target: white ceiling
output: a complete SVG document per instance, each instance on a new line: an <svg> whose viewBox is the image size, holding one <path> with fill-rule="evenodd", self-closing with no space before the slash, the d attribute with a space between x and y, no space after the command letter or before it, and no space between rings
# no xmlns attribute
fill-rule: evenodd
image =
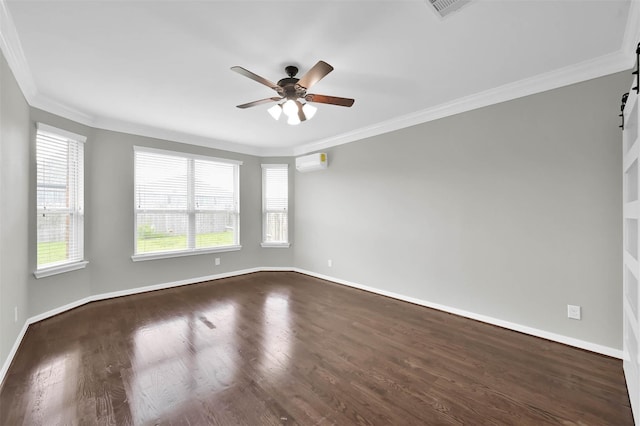
<svg viewBox="0 0 640 426"><path fill-rule="evenodd" d="M54 1L2 1L2 48L30 104L92 126L261 155L291 155L345 142L496 102L630 68L633 64L638 25L637 5L628 0L477 0L444 19L436 15L426 0L386 1ZM336 69L312 88L311 92L357 99L352 108L319 104L315 118L294 127L272 119L267 112L268 104L241 111L236 105L275 95L270 89L229 70L237 64L273 81L285 77L284 67L290 63L300 68L299 78L320 59L329 63Z"/></svg>

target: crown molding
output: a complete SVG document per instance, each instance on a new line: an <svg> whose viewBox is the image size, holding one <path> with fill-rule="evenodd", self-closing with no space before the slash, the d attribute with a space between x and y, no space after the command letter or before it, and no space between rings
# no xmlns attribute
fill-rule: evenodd
<svg viewBox="0 0 640 426"><path fill-rule="evenodd" d="M44 110L95 128L178 142L261 157L296 156L364 139L461 113L592 79L630 69L635 59L635 48L620 51L580 63L464 97L423 110L401 116L352 131L296 147L282 148L269 148L252 146L166 129L102 117L94 117L47 98L38 92L29 104ZM636 7L636 12L640 12L640 7Z"/></svg>
<svg viewBox="0 0 640 426"><path fill-rule="evenodd" d="M90 115L56 101L41 94L37 93L29 104L34 107L93 128L171 141L237 153L261 157L272 156L292 156L292 149L277 149L263 148L227 141L220 140L183 132L110 118Z"/></svg>
<svg viewBox="0 0 640 426"><path fill-rule="evenodd" d="M293 154L297 156L367 138L465 112L538 93L581 82L630 69L633 65L629 60L629 52L618 51L614 53L606 55L553 71L528 78L464 97L426 109L405 115L346 133L294 148Z"/></svg>
<svg viewBox="0 0 640 426"><path fill-rule="evenodd" d="M640 40L640 0L631 0L625 32L619 51L560 69L511 83L472 95L460 98L426 109L401 116L372 125L296 147L272 148L251 146L182 132L92 115L55 100L39 92L23 51L16 29L6 4L6 0L0 0L0 47L29 105L91 127L190 144L260 157L281 156L297 156L367 138L468 111L561 87L629 69L634 66L636 45Z"/></svg>
<svg viewBox="0 0 640 426"><path fill-rule="evenodd" d="M640 0L631 0L625 30L621 47L622 52L628 55L630 63L629 68L633 67L635 63L635 53L638 43L640 43Z"/></svg>
<svg viewBox="0 0 640 426"><path fill-rule="evenodd" d="M6 0L0 0L0 47L15 78L27 102L31 106L93 128L123 132L143 136L174 141L257 156L270 155L274 152L278 151L278 155L291 155L290 149L286 151L280 150L267 150L231 142L221 141L195 135L112 119L95 116L72 107L47 96L38 90L25 55L14 23L6 4Z"/></svg>
<svg viewBox="0 0 640 426"><path fill-rule="evenodd" d="M25 97L30 104L37 92L37 89L21 45L14 23L4 0L0 0L0 47L15 78Z"/></svg>
<svg viewBox="0 0 640 426"><path fill-rule="evenodd" d="M29 105L89 126L93 125L94 118L85 113L53 100L43 95L38 90L25 55L16 29L5 0L0 0L0 47L15 78L26 100Z"/></svg>
<svg viewBox="0 0 640 426"><path fill-rule="evenodd" d="M188 144L237 153L250 155L260 157L267 156L284 155L286 154L272 154L277 151L233 142L220 140L207 137L174 130L166 129L115 119L98 117L93 123L92 126L97 129L112 131L165 140ZM286 155L292 155L288 150Z"/></svg>
<svg viewBox="0 0 640 426"><path fill-rule="evenodd" d="M37 93L29 103L31 106L93 128L177 142L237 153L260 157L277 156L292 156L294 151L290 148L267 148L259 147L221 140L189 133L157 127L110 118L90 115L56 101L41 94Z"/></svg>
<svg viewBox="0 0 640 426"><path fill-rule="evenodd" d="M93 128L95 125L95 117L72 107L66 104L64 104L44 95L40 92L35 92L31 99L27 99L30 106L62 117Z"/></svg>

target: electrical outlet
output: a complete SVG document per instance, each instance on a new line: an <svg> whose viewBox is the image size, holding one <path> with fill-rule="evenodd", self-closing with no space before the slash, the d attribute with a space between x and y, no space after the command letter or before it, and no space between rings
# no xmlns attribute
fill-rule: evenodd
<svg viewBox="0 0 640 426"><path fill-rule="evenodd" d="M328 266L328 267L332 267L332 260L330 259L329 258L327 262Z"/></svg>
<svg viewBox="0 0 640 426"><path fill-rule="evenodd" d="M14 308L14 322L17 323L18 321L18 308L16 305Z"/></svg>
<svg viewBox="0 0 640 426"><path fill-rule="evenodd" d="M567 305L567 314L568 318L573 319L580 320L581 318L581 307L577 305Z"/></svg>
<svg viewBox="0 0 640 426"><path fill-rule="evenodd" d="M215 265L218 266L219 266L221 262L220 263L220 258L215 258Z"/></svg>

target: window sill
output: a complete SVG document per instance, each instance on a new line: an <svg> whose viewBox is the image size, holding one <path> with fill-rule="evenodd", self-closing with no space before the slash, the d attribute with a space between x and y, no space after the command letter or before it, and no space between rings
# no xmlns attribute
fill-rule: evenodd
<svg viewBox="0 0 640 426"><path fill-rule="evenodd" d="M290 243L261 243L261 247L264 248L288 248L290 247Z"/></svg>
<svg viewBox="0 0 640 426"><path fill-rule="evenodd" d="M40 269L33 272L33 274L37 280L38 279L50 276L64 273L80 269L84 269L89 262L87 261L80 261L77 262L56 266Z"/></svg>
<svg viewBox="0 0 640 426"><path fill-rule="evenodd" d="M240 244L235 246L227 246L219 248L196 249L179 251L157 252L145 254L136 254L131 256L132 261L136 262L141 261L154 260L189 256L224 252L239 251L241 248Z"/></svg>

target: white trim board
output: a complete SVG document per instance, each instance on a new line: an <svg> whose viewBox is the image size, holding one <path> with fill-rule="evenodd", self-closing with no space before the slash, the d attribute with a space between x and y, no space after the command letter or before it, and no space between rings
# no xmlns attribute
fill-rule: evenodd
<svg viewBox="0 0 640 426"><path fill-rule="evenodd" d="M39 91L25 56L14 24L6 5L6 0L0 0L0 48L4 53L8 63L29 105L94 128L184 143L261 157L278 156L297 156L363 139L491 105L630 69L635 59L635 44L640 33L640 6L636 0L631 1L625 33L619 50L605 55L478 93L452 100L436 106L331 137L298 146L275 148L265 148L215 139L210 137L166 129L90 114L45 95Z"/></svg>
<svg viewBox="0 0 640 426"><path fill-rule="evenodd" d="M0 371L0 389L4 383L4 379L7 372L12 362L25 335L28 328L32 323L28 318L24 324L13 345Z"/></svg>
<svg viewBox="0 0 640 426"><path fill-rule="evenodd" d="M0 386L4 381L5 376L17 352L27 330L30 325L81 306L91 302L106 300L119 297L172 288L175 287L215 280L265 271L282 271L289 272L294 270L294 268L288 267L258 267L224 273L176 281L145 286L113 292L92 295L31 317L26 320L24 325L0 370Z"/></svg>
<svg viewBox="0 0 640 426"><path fill-rule="evenodd" d="M4 0L0 0L0 48L4 54L5 58L17 81L19 86L28 102L35 96L37 89L25 56L13 21Z"/></svg>
<svg viewBox="0 0 640 426"><path fill-rule="evenodd" d="M620 350L538 329L451 307L359 284L299 268L289 267L258 267L218 274L192 278L176 281L89 296L84 298L34 316L27 319L0 370L0 386L2 385L9 368L30 325L86 304L92 302L170 288L254 273L274 271L285 272L295 272L339 284L422 306L453 314L541 338L616 358L622 359L624 353Z"/></svg>
<svg viewBox="0 0 640 426"><path fill-rule="evenodd" d="M632 52L625 52L619 51L552 71L527 78L437 105L433 107L401 116L363 128L293 148L293 154L296 156L364 139L462 113L559 88L601 77L623 71L630 70L635 59L635 47ZM634 53L632 60L630 53Z"/></svg>
<svg viewBox="0 0 640 426"><path fill-rule="evenodd" d="M635 52L637 44L640 42L640 3L636 0L631 0L630 6L626 25L622 43L620 50L629 56L629 62L632 68L635 61Z"/></svg>
<svg viewBox="0 0 640 426"><path fill-rule="evenodd" d="M476 313L471 312L452 307L431 302L363 285L298 268L294 271L328 281L407 302L460 316L526 334L586 350L615 358L622 359L623 355L622 350L554 333Z"/></svg>

